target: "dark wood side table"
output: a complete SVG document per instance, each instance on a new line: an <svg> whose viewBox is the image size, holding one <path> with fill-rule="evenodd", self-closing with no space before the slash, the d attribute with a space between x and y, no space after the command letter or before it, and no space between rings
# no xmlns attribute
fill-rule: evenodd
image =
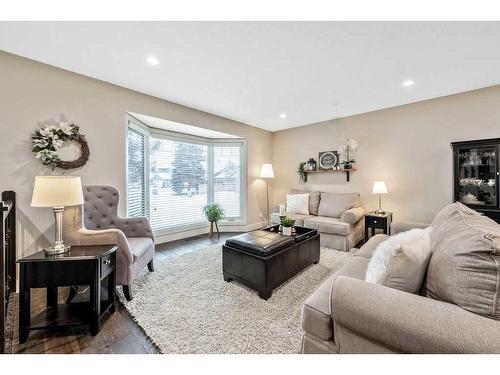
<svg viewBox="0 0 500 375"><path fill-rule="evenodd" d="M19 330L19 342L26 342L30 330L43 329L62 326L89 324L92 336L99 332L101 316L108 310L111 314L115 311L116 265L116 245L100 245L98 246L72 246L70 251L64 254L47 256L43 250L19 260L20 268ZM58 287L66 287L75 285L90 285L90 302L57 304ZM30 288L47 288L47 309L31 319L30 311ZM101 300L101 282L107 278L107 296L106 300Z"/></svg>
<svg viewBox="0 0 500 375"><path fill-rule="evenodd" d="M390 234L390 228L392 220L393 214L392 212L386 212L383 214L378 214L374 212L376 211L371 211L365 215L365 243L369 238L368 233L371 228L371 236L374 236L376 229L382 229L384 234Z"/></svg>

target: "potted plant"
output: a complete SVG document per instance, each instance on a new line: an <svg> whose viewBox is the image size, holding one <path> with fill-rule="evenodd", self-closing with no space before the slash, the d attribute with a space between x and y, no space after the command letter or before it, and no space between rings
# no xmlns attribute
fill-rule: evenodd
<svg viewBox="0 0 500 375"><path fill-rule="evenodd" d="M213 236L213 230L214 222L217 232L217 239L221 238L218 226L218 221L222 220L225 216L225 213L222 207L217 203L209 203L203 207L202 211L205 216L210 223L210 238L214 237Z"/></svg>
<svg viewBox="0 0 500 375"><path fill-rule="evenodd" d="M345 169L351 169L352 167L352 163L354 163L355 162L354 157L355 152L358 150L358 146L356 140L347 138L346 143L338 148L338 152L341 157L342 160L340 164L343 165L344 170Z"/></svg>
<svg viewBox="0 0 500 375"><path fill-rule="evenodd" d="M289 217L286 216L282 218L281 223L281 224L283 228L283 235L290 236L292 235L292 229L295 223L295 220Z"/></svg>
<svg viewBox="0 0 500 375"><path fill-rule="evenodd" d="M299 175L299 179L303 182L306 183L307 181L306 164L308 163L304 162L300 162L299 165L297 169L297 174Z"/></svg>

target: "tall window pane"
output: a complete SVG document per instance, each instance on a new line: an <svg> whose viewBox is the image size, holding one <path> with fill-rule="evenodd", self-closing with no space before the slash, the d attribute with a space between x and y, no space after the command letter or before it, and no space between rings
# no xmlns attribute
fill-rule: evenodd
<svg viewBox="0 0 500 375"><path fill-rule="evenodd" d="M240 146L225 146L214 146L213 150L214 158L214 174L213 178L214 188L214 202L219 203L224 210L227 218L241 217L241 174Z"/></svg>
<svg viewBox="0 0 500 375"><path fill-rule="evenodd" d="M153 230L166 229L204 222L204 218L202 214L202 208L208 201L208 146L151 137L150 142L150 217Z"/></svg>
<svg viewBox="0 0 500 375"><path fill-rule="evenodd" d="M128 216L137 217L147 216L145 199L146 197L145 174L145 136L142 134L130 128L128 130L128 172L127 195Z"/></svg>

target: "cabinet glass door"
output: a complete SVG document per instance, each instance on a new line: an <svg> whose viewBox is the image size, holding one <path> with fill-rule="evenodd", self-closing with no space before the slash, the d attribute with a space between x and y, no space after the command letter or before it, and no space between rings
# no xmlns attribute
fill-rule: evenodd
<svg viewBox="0 0 500 375"><path fill-rule="evenodd" d="M458 150L458 183L459 201L467 205L490 206L497 206L496 185L496 146L488 146L486 147L480 147L462 148Z"/></svg>

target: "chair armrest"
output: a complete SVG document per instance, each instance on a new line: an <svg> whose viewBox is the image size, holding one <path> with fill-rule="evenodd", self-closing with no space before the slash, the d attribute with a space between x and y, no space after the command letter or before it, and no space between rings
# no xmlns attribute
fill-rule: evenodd
<svg viewBox="0 0 500 375"><path fill-rule="evenodd" d="M154 235L148 219L144 217L123 218L119 217L114 219L114 226L125 234L126 237L147 237L151 238L154 243Z"/></svg>
<svg viewBox="0 0 500 375"><path fill-rule="evenodd" d="M428 227L429 227L430 224L425 223L413 222L407 222L401 221L403 222L395 222L391 223L391 234L395 234L406 231L416 228L424 229Z"/></svg>
<svg viewBox="0 0 500 375"><path fill-rule="evenodd" d="M455 305L412 294L356 279L342 276L336 279L332 287L331 296L332 317L335 323L348 329L364 337L401 352L420 353L500 353L500 321L480 316L465 310Z"/></svg>
<svg viewBox="0 0 500 375"><path fill-rule="evenodd" d="M77 231L65 234L65 242L72 245L104 245L111 244L118 245L118 249L117 255L125 257L128 264L133 264L133 256L124 233L118 229L113 229L91 230L82 228Z"/></svg>
<svg viewBox="0 0 500 375"><path fill-rule="evenodd" d="M360 207L356 207L345 211L341 214L340 220L347 223L354 224L358 222L360 220L365 216L365 212L364 208Z"/></svg>

